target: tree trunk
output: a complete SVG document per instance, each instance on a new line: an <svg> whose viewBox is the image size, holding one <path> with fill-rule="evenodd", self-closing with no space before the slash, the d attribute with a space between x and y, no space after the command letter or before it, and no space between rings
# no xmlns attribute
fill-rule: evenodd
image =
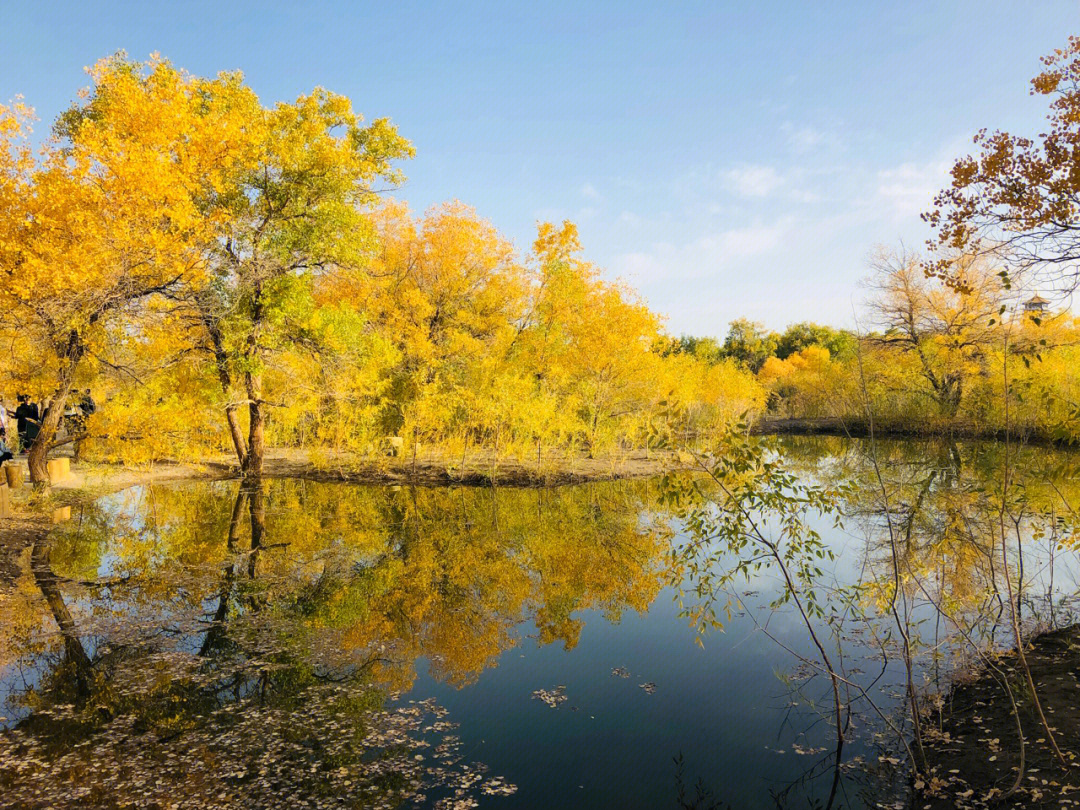
<svg viewBox="0 0 1080 810"><path fill-rule="evenodd" d="M240 467L245 469L247 462L247 449L237 412L237 405L231 402L233 394L233 379L229 361L229 356L226 350L224 337L217 319L205 301L197 301L201 321L209 336L220 385L227 402L225 411L231 437Z"/></svg>
<svg viewBox="0 0 1080 810"><path fill-rule="evenodd" d="M237 492L227 535L227 549L230 559L223 569L223 579L217 608L210 627L199 650L199 657L206 657L218 649L225 646L227 638L226 623L228 616L230 602L232 598L236 573L236 553L243 509L247 499L247 494L244 488L240 487Z"/></svg>
<svg viewBox="0 0 1080 810"><path fill-rule="evenodd" d="M264 432L264 416L262 396L262 380L258 336L263 320L262 283L257 281L252 290L251 330L247 337L244 355L246 369L244 373L245 383L248 398L249 418L249 429L246 458L243 463L244 477L257 478L262 475L265 451Z"/></svg>
<svg viewBox="0 0 1080 810"><path fill-rule="evenodd" d="M220 331L215 324L207 321L207 328L211 336L220 385L228 403L225 409L227 422L238 461L242 468L247 464L247 448L237 413L238 406L230 401L233 395L232 386L232 377L228 363L228 356L224 348L223 338Z"/></svg>
<svg viewBox="0 0 1080 810"><path fill-rule="evenodd" d="M29 481L37 488L49 488L50 482L47 466L47 457L52 438L55 436L66 401L66 390L63 396L55 397L50 403L44 414L38 435L31 445L28 455Z"/></svg>
<svg viewBox="0 0 1080 810"><path fill-rule="evenodd" d="M50 484L47 467L47 455L60 423L79 363L82 358L84 351L79 335L73 331L62 354L63 364L58 388L41 418L41 425L37 436L32 444L28 454L28 462L30 482L37 488L48 488Z"/></svg>
<svg viewBox="0 0 1080 810"><path fill-rule="evenodd" d="M264 483L261 478L256 478L248 488L248 502L251 536L251 549L249 557L249 575L252 580L256 577L258 556L263 544L266 517Z"/></svg>
<svg viewBox="0 0 1080 810"><path fill-rule="evenodd" d="M76 705L82 706L89 697L92 665L78 634L74 620L63 598L56 575L51 571L50 548L47 543L39 542L34 544L31 554L31 568L35 581L48 604L63 639L66 659L73 669L76 700Z"/></svg>
<svg viewBox="0 0 1080 810"><path fill-rule="evenodd" d="M226 417L235 451L237 455L238 462L243 469L246 466L248 453L247 447L239 421L237 410L238 405L231 403L226 406Z"/></svg>
<svg viewBox="0 0 1080 810"><path fill-rule="evenodd" d="M950 418L955 417L959 410L963 394L963 383L960 379L945 377L941 382L937 390L939 409L943 416Z"/></svg>
<svg viewBox="0 0 1080 810"><path fill-rule="evenodd" d="M245 380L249 403L249 432L247 446L247 454L243 465L243 469L246 477L258 477L262 475L265 451L264 428L264 415L262 397L262 383L261 374L250 372L245 372Z"/></svg>
<svg viewBox="0 0 1080 810"><path fill-rule="evenodd" d="M595 451L597 430L598 430L598 409L594 407L589 438L589 449L587 457L593 460Z"/></svg>

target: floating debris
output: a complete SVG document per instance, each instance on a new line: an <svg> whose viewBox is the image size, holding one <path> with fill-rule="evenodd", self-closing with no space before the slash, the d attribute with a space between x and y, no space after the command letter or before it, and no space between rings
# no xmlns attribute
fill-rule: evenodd
<svg viewBox="0 0 1080 810"><path fill-rule="evenodd" d="M517 791L517 787L514 785L505 781L503 777L494 777L485 782L480 791L485 795L512 795Z"/></svg>
<svg viewBox="0 0 1080 810"><path fill-rule="evenodd" d="M540 700L551 708L558 708L559 705L567 700L564 685L559 685L553 690L537 689L532 694L532 698Z"/></svg>
<svg viewBox="0 0 1080 810"><path fill-rule="evenodd" d="M123 807L185 807L209 810L240 810L252 807L303 807L315 810L362 806L379 810L420 805L449 810L478 807L482 796L512 795L518 788L499 775L488 776L484 764L464 761L461 739L434 731L447 711L430 700L381 703L377 692L365 694L363 684L316 684L299 692L297 706L286 709L246 700L224 706L171 738L143 731L144 718L129 713L105 718L62 703L49 712L70 728L77 728L84 739L66 750L55 751L50 740L18 728L0 732L0 768L6 788L0 794L0 808L101 806L92 797L114 792ZM65 778L70 773L81 774L78 783ZM373 707L357 709L369 700ZM35 797L29 805L21 799Z"/></svg>
<svg viewBox="0 0 1080 810"><path fill-rule="evenodd" d="M646 682L638 685L648 694L654 694L656 690L656 684L652 682Z"/></svg>
<svg viewBox="0 0 1080 810"><path fill-rule="evenodd" d="M623 667L617 667L612 669L611 674L613 676L622 678L626 679L630 677L631 673Z"/></svg>

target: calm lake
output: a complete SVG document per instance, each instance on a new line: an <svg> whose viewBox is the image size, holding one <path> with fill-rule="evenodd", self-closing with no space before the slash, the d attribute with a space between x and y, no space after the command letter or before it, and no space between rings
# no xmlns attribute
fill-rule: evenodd
<svg viewBox="0 0 1080 810"><path fill-rule="evenodd" d="M1044 526L1053 503L1065 504L1076 489L1077 455L1041 448L1004 453L1001 444L879 443L819 438L780 441L777 449L801 480L846 486L842 519L809 518L834 556L820 560L821 633L845 671L849 730L837 772L829 679L814 674L815 648L792 603L775 606L782 579L768 567L725 586L719 605L723 628L701 633L685 614L703 599L700 575L681 565L689 530L663 479L544 489L414 488L271 480L254 489L229 481L138 487L102 499L59 525L48 542L20 550L0 571L0 807L277 807L708 808L905 806L907 782L903 765L903 667L878 587L894 568L883 532L889 522L900 542L920 698L947 694L952 673L969 663L956 630L1008 646L1009 638L986 605L994 554L979 546L977 528L991 519L985 495L1008 464L1026 470L1032 511L1016 525L1017 545L1004 559L1022 564L1020 610L1029 627L1074 622L1078 569Z"/></svg>

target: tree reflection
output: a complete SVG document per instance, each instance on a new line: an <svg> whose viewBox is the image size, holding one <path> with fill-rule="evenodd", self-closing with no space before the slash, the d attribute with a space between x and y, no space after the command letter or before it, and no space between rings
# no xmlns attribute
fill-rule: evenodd
<svg viewBox="0 0 1080 810"><path fill-rule="evenodd" d="M870 739L883 746L878 762L900 765L906 759L917 785L945 784L942 741L949 741L940 710L953 684L980 672L999 681L1016 720L1018 745L1024 747L1019 706L1030 704L1039 738L1061 763L1073 754L1061 751L1023 652L1029 639L1074 617L1079 569L1075 555L1063 553L1076 547L1077 459L1068 453L1003 445L884 441L757 441L733 433L702 460L706 478L669 487L669 496L688 532L676 552L689 574L687 615L703 630L717 625L744 603L739 584L774 581L771 600L746 599L758 629L775 638L768 628L777 612L799 616L813 647L784 646L802 667L830 679L832 690L815 696L823 717L832 717L836 746L826 806L835 806L842 754L850 726L875 730ZM833 554L817 542L825 517L837 519L834 535L852 537L839 543L845 559L833 567L819 564ZM870 651L879 657L878 673L871 679L849 660ZM1018 664L1004 668L996 663L1014 649Z"/></svg>
<svg viewBox="0 0 1080 810"><path fill-rule="evenodd" d="M700 476L547 490L484 490L365 487L285 480L149 487L106 499L18 558L17 593L37 596L15 601L3 654L26 679L7 701L11 727L0 735L0 806L167 805L166 795L191 796L191 806L273 806L277 794L388 807L424 795L427 803L510 789L494 780L471 781L442 710L392 699L416 680L418 661L436 678L457 686L472 683L508 649L530 643L575 648L591 611L617 622L626 610L645 611L671 579L681 582L687 615L706 628L712 619L744 622L793 653L794 668L780 677L791 693L780 731L802 765L778 765L767 786L776 806L842 806L900 776L904 759L918 760L918 739L943 733L939 709L957 671L1011 646L1010 605L1022 614L1025 632L1070 620L1076 565L1064 551L1075 536L1067 504L1079 495L1075 463L1065 453L1013 452L1013 485L1002 499L999 450L983 445L797 441L765 445L764 454L729 455L728 496ZM788 600L778 570L758 567L768 543L745 543L753 518L767 541L786 523L786 541L775 550L791 576ZM776 614L798 620L799 604L822 645L817 651ZM762 493L756 465L775 462L770 491ZM731 493L742 499L742 517L732 512Z"/></svg>
<svg viewBox="0 0 1080 810"><path fill-rule="evenodd" d="M42 597L14 644L28 684L8 699L18 721L0 736L0 806L277 807L293 799L306 805L391 807L403 801L468 802L470 796L513 792L513 787L462 761L445 712L430 702L400 703L391 691L411 685L416 659L426 656L435 675L457 684L469 682L535 624L538 643L576 644L584 609L599 609L616 619L625 608L646 609L665 580L661 540L639 522L644 490L639 486L610 486L553 492L517 491L466 498L459 492L325 486L293 481L254 481L211 486L143 489L95 509L31 553L28 575Z"/></svg>

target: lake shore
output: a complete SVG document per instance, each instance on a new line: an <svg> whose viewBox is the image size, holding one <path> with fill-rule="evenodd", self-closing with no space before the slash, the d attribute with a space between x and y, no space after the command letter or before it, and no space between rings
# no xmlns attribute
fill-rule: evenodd
<svg viewBox="0 0 1080 810"><path fill-rule="evenodd" d="M1059 765L1031 699L1015 650L1001 656L991 665L953 688L939 714L929 723L926 752L932 780L913 798L912 807L933 810L961 807L1049 807L1076 806L1080 801L1080 770L1074 765L1068 772ZM1074 625L1031 638L1025 654L1043 711L1062 749L1070 748L1080 736L1080 625ZM1017 703L1024 736L1023 771L1012 795L1021 763L1021 747L1010 699L1002 683L1006 678Z"/></svg>
<svg viewBox="0 0 1080 810"><path fill-rule="evenodd" d="M623 455L592 458L581 455L554 454L540 460L513 458L495 458L489 453L476 453L464 460L441 454L375 458L344 455L316 460L301 451L273 451L265 461L264 476L268 478L296 478L326 482L430 486L474 486L551 487L603 481L651 477L678 470L688 470L696 466L691 456L667 451L647 453L638 450ZM239 475L239 469L233 461L213 462L213 469Z"/></svg>
<svg viewBox="0 0 1080 810"><path fill-rule="evenodd" d="M547 487L651 477L674 471L694 469L693 459L671 452L636 452L617 457L591 459L584 456L553 456L539 465L512 458L496 459L479 453L464 462L441 455L420 455L416 458L367 458L344 455L316 461L300 450L270 450L265 461L264 478L293 478L323 482L420 486L464 486ZM10 512L0 518L0 548L23 547L45 536L59 520L58 510L85 503L132 486L181 481L230 479L240 477L239 465L224 456L191 463L160 461L144 466L127 466L93 462L74 464L70 480L54 484L46 497L37 497L25 481L19 489L9 492Z"/></svg>
<svg viewBox="0 0 1080 810"><path fill-rule="evenodd" d="M941 439L1001 441L1008 439L1026 444L1071 447L1076 443L1046 430L1016 427L1009 431L975 423L929 420L897 422L883 420L872 423L863 418L822 417L818 418L764 418L752 423L751 433L759 435L816 435L855 438Z"/></svg>

